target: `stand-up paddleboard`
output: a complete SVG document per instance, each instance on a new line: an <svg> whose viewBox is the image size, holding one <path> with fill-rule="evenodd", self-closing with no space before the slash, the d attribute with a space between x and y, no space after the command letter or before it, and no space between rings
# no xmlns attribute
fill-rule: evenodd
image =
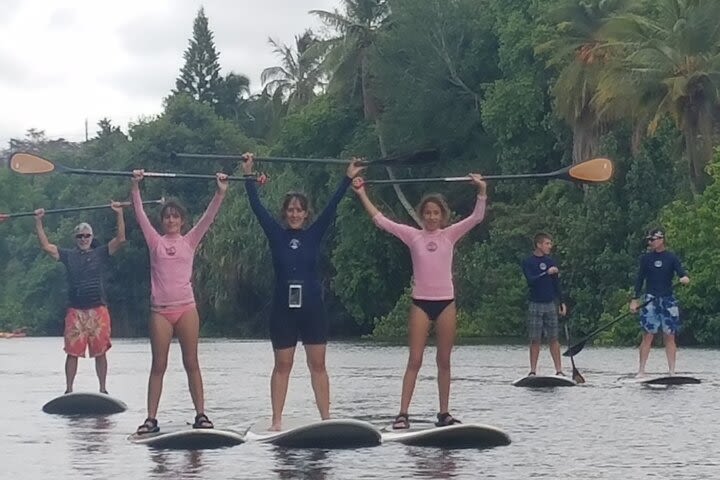
<svg viewBox="0 0 720 480"><path fill-rule="evenodd" d="M653 385L661 385L666 386L675 385L696 384L700 384L702 381L694 377L677 375L665 375L663 376L644 377L635 379L635 382L644 385L652 386Z"/></svg>
<svg viewBox="0 0 720 480"><path fill-rule="evenodd" d="M523 377L513 382L512 384L517 387L539 388L546 387L576 386L578 384L570 378L558 375L549 376L535 375L528 375L530 376Z"/></svg>
<svg viewBox="0 0 720 480"><path fill-rule="evenodd" d="M247 439L249 440L272 444L278 446L294 448L321 448L325 449L352 448L375 446L381 444L381 433L378 428L367 422L354 419L332 419L319 421L292 419L283 419L283 430L279 432L266 430L270 424L270 420L265 420L255 423L247 433Z"/></svg>
<svg viewBox="0 0 720 480"><path fill-rule="evenodd" d="M190 427L177 428L173 429L164 429L161 425L161 431L156 433L138 434L132 434L128 438L132 443L146 445L153 448L160 449L179 449L196 450L229 447L241 444L245 442L245 434L231 430L224 430L215 428L209 429L194 429Z"/></svg>
<svg viewBox="0 0 720 480"><path fill-rule="evenodd" d="M401 430L393 430L391 426L383 429L382 437L383 443L395 442L413 446L448 448L456 449L461 448L488 448L509 445L511 441L509 435L496 427L482 424L454 424L449 426L439 427L424 427Z"/></svg>
<svg viewBox="0 0 720 480"><path fill-rule="evenodd" d="M123 402L107 394L86 392L71 392L73 393L64 394L46 403L42 408L45 413L65 415L101 415L119 413L127 410L127 405Z"/></svg>

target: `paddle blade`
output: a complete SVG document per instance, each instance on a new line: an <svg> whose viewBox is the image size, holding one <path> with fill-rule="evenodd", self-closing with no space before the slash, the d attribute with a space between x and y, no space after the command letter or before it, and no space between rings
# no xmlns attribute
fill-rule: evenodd
<svg viewBox="0 0 720 480"><path fill-rule="evenodd" d="M614 169L612 161L606 158L596 158L571 166L566 175L573 180L588 183L601 183L609 181L612 177Z"/></svg>
<svg viewBox="0 0 720 480"><path fill-rule="evenodd" d="M586 341L587 340L584 340L568 348L562 355L568 357L572 357L578 354L584 348Z"/></svg>
<svg viewBox="0 0 720 480"><path fill-rule="evenodd" d="M574 381L578 384L583 384L587 381L584 378L577 369L578 368L573 367L572 377Z"/></svg>
<svg viewBox="0 0 720 480"><path fill-rule="evenodd" d="M424 150L391 156L368 162L368 165L386 165L390 166L395 165L401 165L405 166L432 163L437 161L439 156L438 151L434 149Z"/></svg>
<svg viewBox="0 0 720 480"><path fill-rule="evenodd" d="M51 172L55 170L55 165L49 161L35 155L27 153L17 152L10 157L10 166L13 171L23 174L39 174Z"/></svg>

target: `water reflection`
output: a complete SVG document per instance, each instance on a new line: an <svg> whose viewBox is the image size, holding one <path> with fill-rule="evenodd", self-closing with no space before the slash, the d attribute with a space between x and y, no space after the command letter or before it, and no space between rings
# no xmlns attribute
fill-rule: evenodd
<svg viewBox="0 0 720 480"><path fill-rule="evenodd" d="M107 460L112 457L109 454L111 450L111 432L116 428L116 423L111 417L105 416L90 417L70 416L67 420L69 435L68 447L70 464L72 469L85 474L89 474L93 476L98 474L98 468L104 465L98 465L98 459L102 458Z"/></svg>
<svg viewBox="0 0 720 480"><path fill-rule="evenodd" d="M416 447L409 447L407 452L414 462L412 478L448 479L454 478L459 475L457 463L458 457L457 452L443 449Z"/></svg>
<svg viewBox="0 0 720 480"><path fill-rule="evenodd" d="M314 450L287 449L280 447L273 447L273 455L276 461L273 470L277 475L277 479L288 480L294 480L300 478L311 480L325 480L331 469L327 461L329 453L325 450Z"/></svg>
<svg viewBox="0 0 720 480"><path fill-rule="evenodd" d="M152 467L150 471L151 476L158 476L170 478L201 478L201 473L204 465L203 458L203 452L199 450L190 450L186 451L172 450L158 450L150 449L150 458L153 463Z"/></svg>

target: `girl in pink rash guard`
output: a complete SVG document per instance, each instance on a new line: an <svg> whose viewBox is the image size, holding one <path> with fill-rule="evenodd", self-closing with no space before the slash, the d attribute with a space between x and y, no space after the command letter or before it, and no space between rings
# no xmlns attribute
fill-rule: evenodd
<svg viewBox="0 0 720 480"><path fill-rule="evenodd" d="M144 171L136 169L133 174L132 197L136 218L148 245L151 275L151 315L149 326L152 354L152 365L148 384L147 417L143 424L138 427L137 434L154 433L160 431L156 418L172 335L177 336L181 349L191 396L196 412L193 428L214 428L204 411L204 396L202 379L197 354L199 331L199 317L195 302L191 279L195 252L218 212L227 190L227 174L217 173L217 191L202 217L185 236L181 233L186 221L186 213L180 205L171 201L164 205L160 213L163 235L159 234L151 224L143 208L139 187Z"/></svg>
<svg viewBox="0 0 720 480"><path fill-rule="evenodd" d="M456 242L484 219L486 200L486 185L479 174L471 174L470 177L478 192L474 209L470 216L448 227L449 209L443 197L438 194L424 196L417 208L423 224L422 230L393 222L385 217L369 199L362 185L362 179L356 178L353 183L354 190L377 226L397 237L409 247L413 266L412 304L410 309L408 322L409 358L403 381L400 410L393 424L394 429L409 429L408 411L420 367L431 322L435 322L437 346L437 356L439 399L439 410L436 426L445 426L460 422L449 413L450 359L456 332L456 311L452 278L452 260Z"/></svg>

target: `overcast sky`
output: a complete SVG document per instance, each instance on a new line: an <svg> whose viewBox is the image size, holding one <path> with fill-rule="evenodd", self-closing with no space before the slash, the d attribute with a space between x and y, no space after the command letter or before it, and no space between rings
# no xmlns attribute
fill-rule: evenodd
<svg viewBox="0 0 720 480"><path fill-rule="evenodd" d="M174 87L192 31L193 21L200 6L204 6L218 51L223 74L233 71L250 77L252 91L261 90L259 77L262 70L279 62L267 41L269 37L291 45L294 36L309 28L322 32L319 21L307 12L312 9L331 10L340 6L340 0L125 0L0 0L2 11L0 15L0 148L7 147L9 139L22 137L28 128L43 129L50 138L63 137L72 141L84 140L86 118L91 137L100 118L107 117L126 132L128 122L160 113L162 100Z"/></svg>

